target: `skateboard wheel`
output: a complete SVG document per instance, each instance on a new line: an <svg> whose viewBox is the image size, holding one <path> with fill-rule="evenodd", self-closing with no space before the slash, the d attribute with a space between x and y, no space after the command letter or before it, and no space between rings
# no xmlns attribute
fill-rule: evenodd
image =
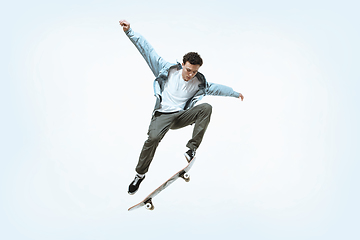
<svg viewBox="0 0 360 240"><path fill-rule="evenodd" d="M185 173L183 177L186 182L189 182L190 180L190 174L189 173Z"/></svg>
<svg viewBox="0 0 360 240"><path fill-rule="evenodd" d="M154 210L154 206L150 203L146 203L145 208L148 210Z"/></svg>

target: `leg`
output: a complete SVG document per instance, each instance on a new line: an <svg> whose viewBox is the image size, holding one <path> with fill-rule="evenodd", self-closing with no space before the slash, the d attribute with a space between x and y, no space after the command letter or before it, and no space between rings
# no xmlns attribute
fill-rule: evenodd
<svg viewBox="0 0 360 240"><path fill-rule="evenodd" d="M209 124L212 111L212 106L207 103L203 103L180 113L171 125L171 129L178 129L189 125L195 123L193 131L192 138L188 142L186 146L192 150L196 150L200 145L207 128L208 124Z"/></svg>
<svg viewBox="0 0 360 240"><path fill-rule="evenodd" d="M142 149L136 169L136 172L140 174L144 174L147 172L155 153L157 147L159 143L168 131L170 127L171 122L174 117L174 114L163 114L159 116L156 113L153 117L149 126L148 134L148 138L145 142Z"/></svg>

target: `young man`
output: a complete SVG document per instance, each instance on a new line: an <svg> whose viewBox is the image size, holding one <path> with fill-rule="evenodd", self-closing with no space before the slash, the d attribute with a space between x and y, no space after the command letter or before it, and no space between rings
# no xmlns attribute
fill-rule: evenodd
<svg viewBox="0 0 360 240"><path fill-rule="evenodd" d="M202 99L205 95L228 96L239 98L243 101L244 97L241 93L236 92L232 88L217 84L207 82L203 74L198 71L203 63L201 56L194 52L190 52L184 55L182 64L173 64L166 61L158 55L150 44L146 40L143 36L134 32L130 27L130 23L125 20L118 21L126 34L137 48L149 66L156 78L154 82L154 90L156 102L148 132L148 138L145 142L140 155L136 169L137 174L129 186L128 193L132 195L136 193L141 183L144 179L155 153L157 146L169 129L178 129L193 124L194 126L192 137L186 145L189 149L184 155L189 163L195 156L195 152L198 148L201 142L210 120L212 109L211 105L205 103L194 106L196 102Z"/></svg>

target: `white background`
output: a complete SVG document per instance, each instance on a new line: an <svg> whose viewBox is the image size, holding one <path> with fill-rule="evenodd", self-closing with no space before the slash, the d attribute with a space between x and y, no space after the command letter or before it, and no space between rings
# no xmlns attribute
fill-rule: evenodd
<svg viewBox="0 0 360 240"><path fill-rule="evenodd" d="M359 5L354 1L189 1L13 1L1 4L0 139L0 239L200 239L359 239L359 201L359 106L357 96L359 88ZM156 211L148 211L143 208L132 212L126 210L138 202L165 180L186 164L183 153L187 150L185 146L193 127L169 132L160 144L149 172L139 191L133 196L127 195L127 189L135 174L134 170L147 130L155 100L152 87L154 77L145 62L119 26L120 19L127 19L134 30L144 35L162 57L171 62L181 61L184 53L197 50L205 61L201 69L208 81L230 86L245 96L244 102L234 98L206 97L202 100L213 105L212 119L192 169L190 183L179 180L154 199Z"/></svg>

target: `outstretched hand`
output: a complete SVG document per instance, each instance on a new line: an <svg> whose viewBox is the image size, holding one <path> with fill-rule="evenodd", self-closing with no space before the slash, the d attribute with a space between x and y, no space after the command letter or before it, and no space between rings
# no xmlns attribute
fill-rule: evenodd
<svg viewBox="0 0 360 240"><path fill-rule="evenodd" d="M125 20L120 20L119 22L121 27L122 26L123 27L123 31L125 32L129 30L130 28L130 23Z"/></svg>
<svg viewBox="0 0 360 240"><path fill-rule="evenodd" d="M242 102L244 98L244 97L240 92L239 99L240 97Z"/></svg>

